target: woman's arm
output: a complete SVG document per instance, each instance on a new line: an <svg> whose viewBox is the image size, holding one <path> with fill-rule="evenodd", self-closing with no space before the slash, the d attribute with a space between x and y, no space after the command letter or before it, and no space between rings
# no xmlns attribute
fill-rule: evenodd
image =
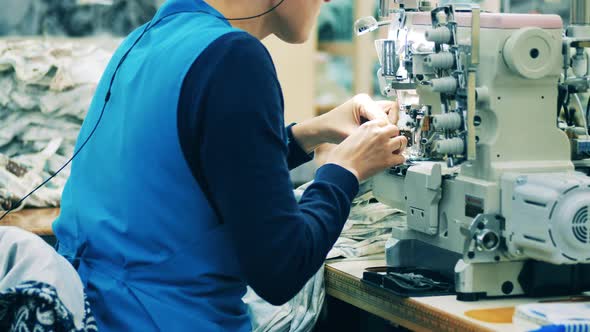
<svg viewBox="0 0 590 332"><path fill-rule="evenodd" d="M246 282L262 297L273 304L280 304L293 297L323 263L326 255L336 241L348 216L351 202L358 190L358 182L386 167L403 161L403 157L391 153L403 147L405 138L392 139L398 129L383 122L374 121L361 127L345 142L335 148L327 159L327 164L317 171L314 183L307 190L298 204L293 194L287 159L290 152L284 129L281 92L271 60L263 46L255 39L244 34L221 43L210 58L205 51L195 65L213 68L215 74L206 80L206 97L195 106L193 113L202 114L186 121L196 121L198 165L194 171L201 185L206 184L205 194L228 231L229 237Z"/></svg>

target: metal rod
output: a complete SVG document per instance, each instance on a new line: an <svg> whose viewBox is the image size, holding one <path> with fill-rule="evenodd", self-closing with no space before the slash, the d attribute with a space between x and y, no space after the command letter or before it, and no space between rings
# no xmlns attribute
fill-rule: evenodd
<svg viewBox="0 0 590 332"><path fill-rule="evenodd" d="M467 80L468 80L467 93L467 128L468 132L467 139L467 158L470 162L476 160L477 155L476 150L476 131L474 119L475 119L476 107L476 77L477 67L479 63L480 43L480 9L477 5L472 8L472 26L471 30L472 48Z"/></svg>
<svg viewBox="0 0 590 332"><path fill-rule="evenodd" d="M570 24L575 25L590 25L590 2L586 0L572 0L570 15L571 16L571 20Z"/></svg>

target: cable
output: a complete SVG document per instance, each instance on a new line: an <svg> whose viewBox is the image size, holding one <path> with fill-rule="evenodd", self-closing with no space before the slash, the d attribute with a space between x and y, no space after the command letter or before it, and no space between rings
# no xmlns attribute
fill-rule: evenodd
<svg viewBox="0 0 590 332"><path fill-rule="evenodd" d="M103 117L106 107L107 106L111 96L111 89L119 69L131 51L137 44L149 29L152 26L148 24L137 40L133 43L131 47L123 56L117 66L111 78L109 86L105 97L105 101L102 108L97 122L88 136L78 149L66 163L62 166L53 174L34 189L18 201L15 206L5 211L5 213L0 217L0 221L4 219L8 214L17 208L29 197L53 179L67 167L84 148L96 131Z"/></svg>
<svg viewBox="0 0 590 332"><path fill-rule="evenodd" d="M184 11L170 14L161 18L152 24L152 22L148 23L146 27L132 45L125 53L117 65L112 76L105 96L105 100L97 121L95 125L88 136L69 160L54 173L22 198L15 204L4 212L0 218L0 222L9 214L18 208L28 198L41 188L43 187L63 171L78 155L94 135L102 119L111 96L111 92L114 81L120 68L130 53L139 42L150 29L160 23L164 19L170 16L182 13L191 12L203 12L201 11ZM258 18L268 14L272 12L285 2L285 0L281 0L279 3L261 14L248 17L236 18L226 18L222 16L213 16L219 19L230 21L237 21L248 20Z"/></svg>
<svg viewBox="0 0 590 332"><path fill-rule="evenodd" d="M285 0L281 0L279 3L268 10L262 13L254 16L238 18L231 18L219 17L218 15L218 18L224 19L228 21L240 21L253 19L261 17L270 13L277 9L278 7L282 5Z"/></svg>

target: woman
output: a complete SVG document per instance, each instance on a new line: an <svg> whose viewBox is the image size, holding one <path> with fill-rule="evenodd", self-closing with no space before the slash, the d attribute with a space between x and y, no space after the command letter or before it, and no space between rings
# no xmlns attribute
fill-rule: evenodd
<svg viewBox="0 0 590 332"><path fill-rule="evenodd" d="M387 167L405 162L400 154L407 142L388 121L384 108L362 95L321 117L284 128L282 95L271 58L259 40L271 34L291 43L303 42L308 37L322 0L168 0L149 24L132 33L122 44L106 70L80 135L76 160L62 199L62 213L53 228L60 242L59 251L77 267L101 331L249 331L250 323L242 298L247 284L270 303L279 304L288 301L320 267L345 223L359 183ZM323 142L339 144L326 156L326 164L318 170L314 181L298 204L293 195L288 170L310 160L310 153ZM268 12L254 19L245 17Z"/></svg>

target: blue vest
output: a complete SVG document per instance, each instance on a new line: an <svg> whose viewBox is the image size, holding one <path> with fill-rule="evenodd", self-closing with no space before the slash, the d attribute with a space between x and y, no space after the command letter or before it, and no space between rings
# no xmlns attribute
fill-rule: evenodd
<svg viewBox="0 0 590 332"><path fill-rule="evenodd" d="M201 0L169 0L148 25L149 29L134 47L120 68L112 87L112 93L100 124L93 137L73 162L71 175L63 193L61 214L53 227L59 241L59 251L77 265L101 331L250 331L250 323L246 308L241 299L245 292L245 286L225 226L220 223L191 172L181 150L177 127L177 106L184 77L197 57L216 39L235 30L224 20L220 18L221 14ZM115 53L103 76L79 137L78 148L91 132L98 120L112 76L121 59L141 34L146 25L132 33Z"/></svg>

